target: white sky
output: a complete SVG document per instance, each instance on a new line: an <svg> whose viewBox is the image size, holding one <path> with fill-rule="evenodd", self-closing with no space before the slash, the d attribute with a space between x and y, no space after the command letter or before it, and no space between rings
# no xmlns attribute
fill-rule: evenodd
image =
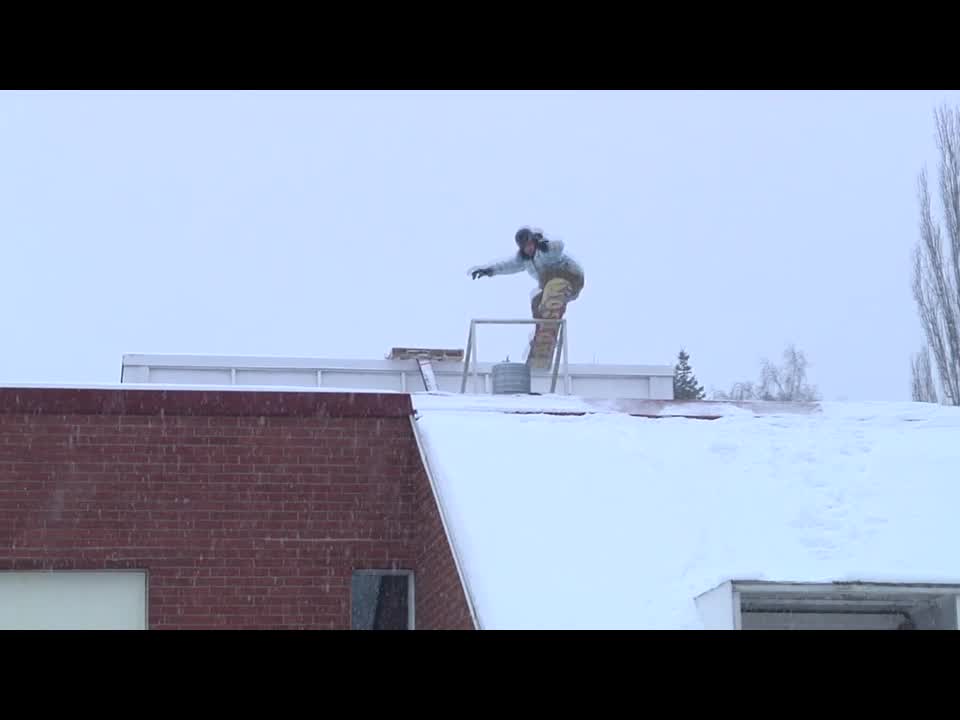
<svg viewBox="0 0 960 720"><path fill-rule="evenodd" d="M778 359L786 342L795 342L811 360L810 379L827 399L909 399L909 357L923 342L910 290L911 254L918 228L917 174L924 165L936 176L932 110L942 102L960 103L957 91L851 92L516 92L0 92L0 237L3 249L0 382L118 382L123 352L381 358L395 345L463 347L471 317L528 317L532 281L526 274L471 281L466 268L513 253L513 231L529 223L562 240L586 270L586 288L568 312L572 362L673 364L682 344L707 390L758 377L761 357ZM529 328L482 329L481 360L521 359Z"/></svg>

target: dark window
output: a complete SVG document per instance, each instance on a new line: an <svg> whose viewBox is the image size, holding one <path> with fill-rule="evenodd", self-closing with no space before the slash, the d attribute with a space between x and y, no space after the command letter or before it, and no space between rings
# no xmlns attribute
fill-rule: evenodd
<svg viewBox="0 0 960 720"><path fill-rule="evenodd" d="M411 578L410 574L381 573L374 571L358 571L353 574L352 583L351 628L357 630L410 630L410 612Z"/></svg>

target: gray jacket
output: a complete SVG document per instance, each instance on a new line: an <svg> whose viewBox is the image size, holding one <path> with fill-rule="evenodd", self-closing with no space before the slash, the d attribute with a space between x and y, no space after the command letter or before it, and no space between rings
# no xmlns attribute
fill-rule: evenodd
<svg viewBox="0 0 960 720"><path fill-rule="evenodd" d="M574 284L577 295L583 284L584 272L578 262L564 252L564 243L559 240L545 240L546 250L537 249L533 257L529 258L518 253L511 257L483 266L478 266L470 269L471 274L476 269L487 269L494 275L514 274L525 271L536 280L541 288L552 277L560 276L569 278Z"/></svg>

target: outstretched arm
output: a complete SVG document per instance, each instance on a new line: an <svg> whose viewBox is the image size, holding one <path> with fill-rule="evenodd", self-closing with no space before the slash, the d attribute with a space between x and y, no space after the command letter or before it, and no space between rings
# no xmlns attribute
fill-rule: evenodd
<svg viewBox="0 0 960 720"><path fill-rule="evenodd" d="M515 255L510 258L499 261L483 266L475 266L468 271L474 279L485 276L491 277L495 275L502 275L518 273L522 271L524 267L523 261Z"/></svg>

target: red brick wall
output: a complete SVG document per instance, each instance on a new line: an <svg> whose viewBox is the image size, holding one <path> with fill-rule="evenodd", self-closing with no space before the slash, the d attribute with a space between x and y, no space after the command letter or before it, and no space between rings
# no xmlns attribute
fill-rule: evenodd
<svg viewBox="0 0 960 720"><path fill-rule="evenodd" d="M397 394L306 393L221 391L0 389L0 570L145 568L149 574L149 627L154 628L348 628L350 624L350 582L353 569L413 569L416 574L418 628L463 627L466 604L448 547L436 531L439 524L410 425L410 397Z"/></svg>
<svg viewBox="0 0 960 720"><path fill-rule="evenodd" d="M417 581L417 606L416 610L417 626L423 628L473 629L474 627L464 596L463 590L445 534L436 503L425 472L417 472L419 479L416 485L416 499L419 521L418 555L416 564L420 571Z"/></svg>

